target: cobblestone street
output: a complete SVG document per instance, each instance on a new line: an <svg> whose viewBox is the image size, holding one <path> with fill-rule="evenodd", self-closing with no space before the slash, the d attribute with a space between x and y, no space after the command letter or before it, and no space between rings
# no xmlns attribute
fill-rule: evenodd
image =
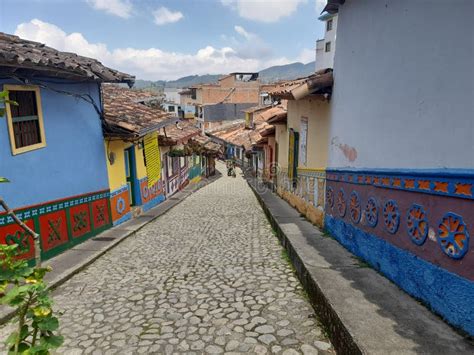
<svg viewBox="0 0 474 355"><path fill-rule="evenodd" d="M135 353L235 353L322 354L333 353L332 347L318 325L300 284L282 253L282 249L255 197L242 177L234 178L223 176L215 182L197 192L109 252L56 290L54 298L57 310L61 311L61 332L66 339L60 353L126 354Z"/></svg>

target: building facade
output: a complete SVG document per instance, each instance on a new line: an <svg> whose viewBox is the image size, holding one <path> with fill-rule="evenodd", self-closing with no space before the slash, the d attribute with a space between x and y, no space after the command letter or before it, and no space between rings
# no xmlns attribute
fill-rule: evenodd
<svg viewBox="0 0 474 355"><path fill-rule="evenodd" d="M51 48L13 36L0 33L0 90L9 90L9 96L17 105L6 104L6 117L0 117L0 171L12 182L2 185L1 196L27 225L41 235L41 258L48 258L87 239L112 225L109 198L110 194L102 132L100 84L105 81L133 83L134 78L105 67L95 60L57 51ZM0 243L19 244L22 257L30 259L35 255L33 239L5 213L0 212Z"/></svg>
<svg viewBox="0 0 474 355"><path fill-rule="evenodd" d="M161 159L158 142L158 132L165 127L176 124L178 119L160 108L144 105L155 94L145 91L128 89L112 85L103 85L102 90L105 124L103 128L105 139L104 143L110 193L112 224L117 225L157 205L165 199L163 179L161 172Z"/></svg>
<svg viewBox="0 0 474 355"><path fill-rule="evenodd" d="M232 73L219 79L217 83L198 85L180 92L180 101L182 105L193 105L195 109L194 117L202 131L215 128L226 122L238 119L243 119L243 115L242 110L260 103L260 83L258 79L258 73Z"/></svg>
<svg viewBox="0 0 474 355"><path fill-rule="evenodd" d="M474 2L467 0L451 2L433 1L429 3L404 0L376 1L347 1L341 5L336 1L330 1L327 10L338 13L338 47L335 59L335 85L331 107L329 162L327 172L325 228L344 246L412 295L421 300L450 323L473 335L474 325L472 302L474 295L474 250L471 238L474 234L474 172L473 107L474 79L473 63L474 43L458 33L474 34ZM457 21L445 21L447 12Z"/></svg>
<svg viewBox="0 0 474 355"><path fill-rule="evenodd" d="M274 99L287 100L287 120L275 121L275 145L278 165L276 167L276 189L278 194L316 225L323 227L324 221L325 169L327 165L328 157L330 110L330 96L332 89L332 70L326 69L305 78L283 83L275 88L270 93Z"/></svg>
<svg viewBox="0 0 474 355"><path fill-rule="evenodd" d="M334 57L336 48L336 44L337 26L338 18L337 13L333 14L326 13L319 17L320 21L324 22L325 28L325 33L324 38L316 41L316 54L315 71L317 71L328 68L333 68L334 64Z"/></svg>

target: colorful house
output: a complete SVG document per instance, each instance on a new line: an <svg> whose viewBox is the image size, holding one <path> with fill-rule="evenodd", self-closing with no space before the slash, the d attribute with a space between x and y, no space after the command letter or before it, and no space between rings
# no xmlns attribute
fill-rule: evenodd
<svg viewBox="0 0 474 355"><path fill-rule="evenodd" d="M23 221L41 235L42 258L48 258L99 233L112 225L109 197L109 188L102 132L102 109L100 86L102 82L116 82L133 84L134 77L109 69L96 60L58 51L52 48L0 32L0 90L8 90L10 99L17 102L17 106L6 104L6 117L0 117L0 175L8 177L11 182L0 187L0 194ZM32 238L13 222L11 218L0 212L0 243L19 244L24 258L32 258L35 252Z"/></svg>
<svg viewBox="0 0 474 355"><path fill-rule="evenodd" d="M111 213L112 220L114 225L119 224L131 218L133 214L137 215L157 205L165 199L165 186L163 182L161 170L161 158L158 142L158 131L176 123L178 119L159 109L150 107L144 104L155 94L145 91L133 90L113 85L104 85L102 90L104 103L105 122L103 126L105 141L104 145L107 164L108 178L110 191Z"/></svg>
<svg viewBox="0 0 474 355"><path fill-rule="evenodd" d="M338 15L337 50L335 54L334 90L331 105L329 159L327 174L325 227L345 247L452 324L474 336L474 246L470 239L474 234L474 149L473 130L474 56L473 25L474 1L436 1L428 2L403 0L331 1L325 9ZM453 20L446 22L446 13Z"/></svg>
<svg viewBox="0 0 474 355"><path fill-rule="evenodd" d="M272 151L270 155L266 154L271 151L268 146L268 136L271 136L273 128L268 122L272 119L286 114L285 104L273 106L272 105L262 106L257 106L244 110L246 118L244 122L238 122L215 129L207 133L215 142L222 144L225 148L225 155L226 159L234 159L237 163L246 168L255 175L262 176L271 176L272 165L274 161L274 155ZM262 134L267 135L263 138Z"/></svg>
<svg viewBox="0 0 474 355"><path fill-rule="evenodd" d="M202 174L200 158L196 157L187 149L187 145L191 138L198 136L201 132L199 128L195 127L193 122L189 120L181 120L176 125L165 128L160 136L159 143L162 154L164 183L167 197L171 196L189 184L191 179L193 183L198 182ZM192 177L190 180L190 173Z"/></svg>
<svg viewBox="0 0 474 355"><path fill-rule="evenodd" d="M223 148L221 145L214 142L210 138L206 136L199 135L193 137L188 143L188 145L194 153L195 159L200 160L200 169L197 160L195 165L196 173L200 170L202 175L208 177L215 175L215 159L218 157L223 155ZM193 182L191 173L190 171L190 178Z"/></svg>
<svg viewBox="0 0 474 355"><path fill-rule="evenodd" d="M324 69L308 77L279 84L268 93L275 99L287 101L287 117L276 117L268 123L275 124L275 151L278 156L275 170L277 175L276 184L278 194L286 200L315 224L322 227L324 219L325 173L325 168L327 164L329 140L328 135L330 116L330 99L332 88L332 69Z"/></svg>

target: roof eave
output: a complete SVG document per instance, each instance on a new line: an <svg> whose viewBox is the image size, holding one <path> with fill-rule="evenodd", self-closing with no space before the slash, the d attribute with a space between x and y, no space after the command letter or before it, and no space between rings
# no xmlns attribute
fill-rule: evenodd
<svg viewBox="0 0 474 355"><path fill-rule="evenodd" d="M322 15L324 12L328 12L330 14L334 14L338 12L339 8L339 6L344 4L345 2L345 0L327 0L327 4L326 5L323 9L321 13Z"/></svg>
<svg viewBox="0 0 474 355"><path fill-rule="evenodd" d="M139 136L142 137L149 133L156 131L157 131L162 128L173 125L180 121L178 117L173 117L164 121L145 127L138 132Z"/></svg>

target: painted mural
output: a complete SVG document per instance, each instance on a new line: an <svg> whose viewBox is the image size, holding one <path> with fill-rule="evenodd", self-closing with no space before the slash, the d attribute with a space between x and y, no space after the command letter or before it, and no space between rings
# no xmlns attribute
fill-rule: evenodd
<svg viewBox="0 0 474 355"><path fill-rule="evenodd" d="M325 169L304 169L298 168L297 173L296 184L289 178L287 169L281 168L276 171L277 177L277 193L287 201L301 213L305 215L311 222L323 228L324 222L325 185L326 177Z"/></svg>
<svg viewBox="0 0 474 355"><path fill-rule="evenodd" d="M17 216L24 221L28 226L41 235L41 253L42 259L47 259L103 231L112 225L108 190L86 194L32 206L21 208L16 211ZM35 254L33 238L13 221L11 217L0 213L0 243L9 244L19 244L22 258L33 259Z"/></svg>
<svg viewBox="0 0 474 355"><path fill-rule="evenodd" d="M472 308L472 300L474 296L474 253L470 239L474 232L473 202L474 198L474 170L413 170L403 171L381 170L353 170L327 169L326 210L325 226L330 233L349 250L365 260L409 293L429 304L431 308L453 324L474 334L474 325L471 312L465 311Z"/></svg>

